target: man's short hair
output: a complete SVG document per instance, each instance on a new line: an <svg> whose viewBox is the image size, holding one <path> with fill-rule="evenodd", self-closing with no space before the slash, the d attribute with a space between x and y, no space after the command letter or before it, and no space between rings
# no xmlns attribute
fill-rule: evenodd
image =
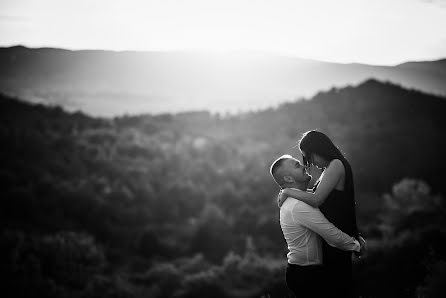
<svg viewBox="0 0 446 298"><path fill-rule="evenodd" d="M283 155L276 159L272 164L270 168L270 173L277 184L278 184L281 189L285 182L283 176L278 173L278 171L282 165L285 160L293 158L291 155L285 154L287 155Z"/></svg>

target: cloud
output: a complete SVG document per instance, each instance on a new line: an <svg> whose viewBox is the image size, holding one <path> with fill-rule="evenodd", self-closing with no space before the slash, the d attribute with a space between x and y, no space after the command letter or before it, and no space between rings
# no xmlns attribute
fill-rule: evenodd
<svg viewBox="0 0 446 298"><path fill-rule="evenodd" d="M0 15L0 22L7 22L24 23L32 21L30 17L11 15Z"/></svg>
<svg viewBox="0 0 446 298"><path fill-rule="evenodd" d="M446 0L419 0L419 1L430 4L436 5L442 7L442 8L446 8Z"/></svg>

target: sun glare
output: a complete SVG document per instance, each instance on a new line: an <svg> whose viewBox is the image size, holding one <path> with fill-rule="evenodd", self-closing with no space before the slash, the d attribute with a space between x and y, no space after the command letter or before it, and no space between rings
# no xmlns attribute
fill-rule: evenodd
<svg viewBox="0 0 446 298"><path fill-rule="evenodd" d="M278 53L298 57L338 62L354 62L387 64L444 55L444 45L440 42L446 40L446 8L432 3L414 0L376 0L304 1L296 0L260 1L234 0L219 1L199 0L182 1L176 0L152 1L131 0L127 1L68 1L44 0L37 3L21 0L5 0L0 5L3 15L0 19L0 34L4 45L22 44L32 46L49 46L76 49L148 50L198 50L221 51L248 50Z"/></svg>

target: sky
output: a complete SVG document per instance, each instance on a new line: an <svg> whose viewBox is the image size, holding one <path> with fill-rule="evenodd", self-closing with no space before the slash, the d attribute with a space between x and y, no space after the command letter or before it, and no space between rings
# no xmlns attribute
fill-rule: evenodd
<svg viewBox="0 0 446 298"><path fill-rule="evenodd" d="M434 60L446 57L446 0L273 0L225 0L221 1L205 0L146 0L142 1L132 0L0 0L0 46L24 45L30 47L54 47L72 49L136 50L140 51L165 50L236 51L242 50L266 52L289 56L342 63L361 63L381 65L393 65L409 61Z"/></svg>

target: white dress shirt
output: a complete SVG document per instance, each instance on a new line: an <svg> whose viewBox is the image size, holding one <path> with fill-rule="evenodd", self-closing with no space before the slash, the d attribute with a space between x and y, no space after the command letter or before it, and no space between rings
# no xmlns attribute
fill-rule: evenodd
<svg viewBox="0 0 446 298"><path fill-rule="evenodd" d="M287 243L289 252L287 255L288 263L304 266L311 265L319 265L323 263L322 248L322 238L330 245L338 248L342 250L360 251L360 243L352 237L344 233L327 220L320 210L296 199L287 198L280 209L280 223L284 237Z"/></svg>

